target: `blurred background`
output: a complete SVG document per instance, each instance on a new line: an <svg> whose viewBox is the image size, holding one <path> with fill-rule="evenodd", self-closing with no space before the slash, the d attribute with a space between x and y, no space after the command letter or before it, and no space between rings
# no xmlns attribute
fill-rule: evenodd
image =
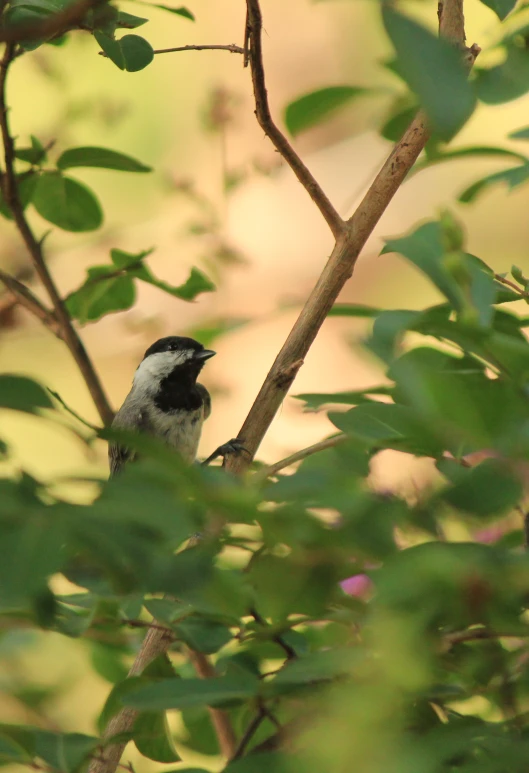
<svg viewBox="0 0 529 773"><path fill-rule="evenodd" d="M42 47L15 64L8 87L13 133L22 141L35 134L43 144L55 141L51 156L75 145L99 145L124 152L153 167L151 175L120 174L103 170L76 170L71 174L96 190L105 211L105 227L91 234L73 234L55 229L45 239L49 266L64 296L83 282L87 266L108 262L111 247L133 252L156 247L148 262L155 274L173 285L184 281L192 265L200 266L219 288L188 304L147 285L138 285L138 302L130 311L110 315L81 329L82 336L116 410L123 401L144 351L156 338L171 334L204 335L219 355L206 366L202 379L213 394L213 412L202 436L201 456L236 435L265 376L333 246L321 216L255 122L250 76L239 55L221 51L165 53L140 73L122 72L101 56L91 35L77 32L64 48ZM328 85L370 86L375 89L293 143L342 215L349 216L392 147L378 132L403 85L380 63L391 55L375 2L362 1L263 0L265 61L271 108L281 127L285 105L303 94ZM400 256L379 254L383 238L398 235L449 205L466 226L469 250L503 273L514 263L529 270L527 205L529 193L524 186L508 195L504 187L493 188L470 206L454 204L457 194L479 177L505 167L505 161L466 159L425 170L405 183L370 239L340 300L393 308L420 308L435 301L431 287ZM91 399L65 346L23 311L4 303L0 319L0 370L30 375L58 392L69 405L90 422L98 421ZM81 474L106 475L106 448L101 444L92 455L69 432L45 421L3 412L0 432L14 451L8 466L22 467L41 479ZM347 390L380 383L379 366L360 346L366 330L364 320L328 319L293 385L292 393ZM156 49L193 44L242 44L246 9L242 0L224 0L223 5L189 0L196 23L132 1L119 8L151 19L141 31ZM83 643L73 643L57 658L55 636L49 635L29 660L18 658L23 642L3 641L4 673L23 681L62 682L67 693L69 674L86 668ZM300 402L288 397L261 446L259 457L270 463L333 432L325 413L303 413ZM528 97L496 107L481 106L452 145L484 144L520 148L505 136L526 123ZM55 695L49 715L61 726L93 733L93 721L109 685L89 672L75 683L76 696ZM394 453L380 454L373 471L374 486L415 490L431 475L428 464ZM480 3L467 3L467 41L486 47L499 38L497 17ZM0 219L0 266L23 276L30 270L28 258L11 222ZM429 1L406 8L434 27L437 7ZM28 709L9 701L0 703L0 721L16 721ZM30 214L38 236L48 231L48 223ZM68 722L68 707L78 704L85 715ZM37 284L28 279L34 292L45 300Z"/></svg>

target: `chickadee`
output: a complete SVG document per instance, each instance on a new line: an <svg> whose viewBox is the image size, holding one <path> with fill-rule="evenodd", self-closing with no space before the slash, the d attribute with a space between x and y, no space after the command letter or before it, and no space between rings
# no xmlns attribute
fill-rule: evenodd
<svg viewBox="0 0 529 773"><path fill-rule="evenodd" d="M195 460L204 420L211 414L211 400L207 389L196 380L206 361L217 353L190 338L175 336L169 336L158 340L148 348L134 376L132 388L114 419L112 427L143 432L161 438L191 464ZM110 476L115 475L126 462L133 459L135 453L115 443L109 443ZM203 464L208 463L218 456L230 453L239 453L243 448L236 439L219 447Z"/></svg>

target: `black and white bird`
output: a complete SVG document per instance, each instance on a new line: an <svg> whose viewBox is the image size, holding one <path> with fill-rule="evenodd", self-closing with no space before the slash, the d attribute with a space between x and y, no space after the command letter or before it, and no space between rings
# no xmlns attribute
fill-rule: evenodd
<svg viewBox="0 0 529 773"><path fill-rule="evenodd" d="M178 452L182 458L190 463L195 461L203 423L211 413L211 399L207 390L197 379L206 361L215 355L214 351L204 348L202 344L188 337L170 336L158 340L148 348L135 373L131 390L116 415L112 424L114 428L143 432L161 439ZM125 463L133 459L134 453L112 441L109 445L110 476L116 475ZM204 463L208 463L216 456L240 452L244 448L236 439L220 447Z"/></svg>

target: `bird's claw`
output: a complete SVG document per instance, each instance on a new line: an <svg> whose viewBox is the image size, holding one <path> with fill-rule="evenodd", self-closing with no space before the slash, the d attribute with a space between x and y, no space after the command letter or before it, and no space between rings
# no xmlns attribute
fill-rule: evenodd
<svg viewBox="0 0 529 773"><path fill-rule="evenodd" d="M218 447L207 459L202 462L203 466L207 465L215 459L220 456L224 458L229 455L239 455L246 452L250 457L250 453L248 450L238 438L234 438Z"/></svg>

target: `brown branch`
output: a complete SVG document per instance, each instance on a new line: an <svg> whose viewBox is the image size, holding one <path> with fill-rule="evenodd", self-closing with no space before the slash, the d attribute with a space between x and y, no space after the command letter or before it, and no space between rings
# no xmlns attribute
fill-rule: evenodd
<svg viewBox="0 0 529 773"><path fill-rule="evenodd" d="M165 631L155 628L150 628L146 635L139 652L128 674L129 677L140 675L148 665L160 655L166 652L171 642ZM91 761L89 768L89 773L113 773L118 766L127 742L121 741L115 744L106 744L101 751L101 756ZM139 712L133 708L125 707L112 717L105 729L103 738L106 742L114 736L129 733L132 729Z"/></svg>
<svg viewBox="0 0 529 773"><path fill-rule="evenodd" d="M82 342L76 332L64 303L60 296L46 265L41 244L36 239L25 216L20 200L14 168L14 142L9 130L8 111L6 100L6 80L8 71L14 57L14 43L7 43L0 65L0 128L4 148L5 170L2 179L4 199L12 214L17 228L26 246L37 274L45 288L53 306L55 317L63 338L74 358L93 399L102 421L106 425L111 423L113 414L98 376Z"/></svg>
<svg viewBox="0 0 529 773"><path fill-rule="evenodd" d="M147 633L141 647L129 672L128 677L140 675L150 663L162 654L166 653L173 639L173 632L155 623ZM209 712L217 734L222 753L229 759L233 754L236 746L234 733L227 713L218 709L210 708ZM119 765L121 757L128 742L121 742L114 744L106 744L102 750L100 757L92 760L89 769L89 773L113 773ZM109 721L102 738L107 742L114 736L125 734L131 731L139 712L132 708L125 707ZM213 668L205 655L188 649L189 658L199 678L211 678L216 675Z"/></svg>
<svg viewBox="0 0 529 773"><path fill-rule="evenodd" d="M318 442L295 453L273 464L256 471L251 478L251 483L260 483L283 469L316 453L336 446L344 442L348 437L344 434L340 434Z"/></svg>
<svg viewBox="0 0 529 773"><path fill-rule="evenodd" d="M106 4L109 0L78 0L78 2L69 5L61 11L43 20L17 24L0 30L0 42L14 43L23 41L44 39L45 40L61 35L80 24L89 10L100 5Z"/></svg>
<svg viewBox="0 0 529 773"><path fill-rule="evenodd" d="M228 715L225 711L212 707L208 707L209 714L216 733L222 755L228 759L232 758L235 752L236 746L236 740L232 725ZM198 676L204 679L209 679L216 676L215 670L208 659L204 654L188 649L188 656Z"/></svg>
<svg viewBox="0 0 529 773"><path fill-rule="evenodd" d="M258 0L247 0L247 19L245 29L245 52L249 42L249 56L256 109L255 113L259 124L272 143L291 168L320 211L336 240L344 232L345 224L321 187L286 138L273 121L269 106L265 78L262 51L262 17Z"/></svg>
<svg viewBox="0 0 529 773"><path fill-rule="evenodd" d="M14 303L22 306L32 313L36 317L52 332L59 338L63 338L61 329L53 312L45 307L40 301L24 284L14 277L0 269L0 280L5 286L12 298Z"/></svg>
<svg viewBox="0 0 529 773"><path fill-rule="evenodd" d="M421 110L397 144L345 228L337 228L336 244L324 269L270 370L238 435L240 440L253 457L296 375L295 364L303 361L323 323L345 284L351 277L358 257L368 238L427 142L429 135L425 114ZM256 113L260 124L269 127L270 119L266 97L260 41L262 23L258 0L247 0L251 31L250 61L256 102ZM460 17L461 0L445 0L440 18L440 33L450 35L457 26L456 19ZM227 469L235 473L244 471L250 462L247 457L231 455L226 462ZM274 132L270 137L285 159L292 165L290 145L286 151ZM466 50L466 60L471 64L479 52L478 46ZM309 191L307 180L298 174L298 178ZM457 43L464 47L464 32Z"/></svg>
<svg viewBox="0 0 529 773"><path fill-rule="evenodd" d="M529 636L529 631L526 633L518 631L516 632L499 632L484 628L475 628L456 632L445 635L442 640L442 645L443 651L447 651L457 644L472 641L488 640L506 638L514 638L521 639Z"/></svg>

